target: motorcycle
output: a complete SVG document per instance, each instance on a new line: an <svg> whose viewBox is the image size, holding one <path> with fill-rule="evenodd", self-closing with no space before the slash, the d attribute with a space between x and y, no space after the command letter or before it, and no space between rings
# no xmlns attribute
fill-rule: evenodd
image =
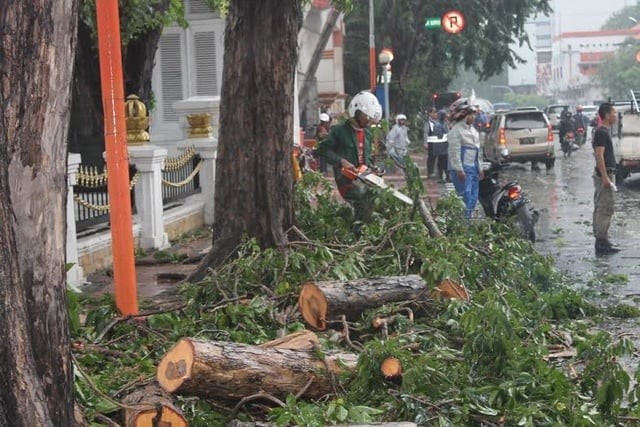
<svg viewBox="0 0 640 427"><path fill-rule="evenodd" d="M576 137L574 131L568 131L564 136L561 142L561 147L563 154L564 152L564 157L570 157L572 152L577 150L579 148L576 144Z"/></svg>
<svg viewBox="0 0 640 427"><path fill-rule="evenodd" d="M521 187L517 181L512 181L505 184L500 184L498 180L499 174L499 169L504 165L486 162L481 164L484 172L484 177L479 183L479 200L486 216L498 220L506 220L514 217L520 234L524 238L534 242L536 238L535 227L539 215L537 210L529 207L530 200L525 197Z"/></svg>

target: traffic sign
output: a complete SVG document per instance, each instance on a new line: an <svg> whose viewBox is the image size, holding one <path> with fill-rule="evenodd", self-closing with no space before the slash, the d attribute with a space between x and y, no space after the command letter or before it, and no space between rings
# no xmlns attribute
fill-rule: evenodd
<svg viewBox="0 0 640 427"><path fill-rule="evenodd" d="M441 18L439 17L430 17L425 20L425 28L428 29L436 29L441 27Z"/></svg>
<svg viewBox="0 0 640 427"><path fill-rule="evenodd" d="M455 34L461 32L465 28L466 24L466 20L464 16L461 11L455 10L449 10L442 15L441 21L441 25L444 31L451 34Z"/></svg>

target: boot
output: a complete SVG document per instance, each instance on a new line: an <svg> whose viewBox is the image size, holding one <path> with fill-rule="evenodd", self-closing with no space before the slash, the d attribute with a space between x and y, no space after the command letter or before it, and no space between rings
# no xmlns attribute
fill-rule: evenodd
<svg viewBox="0 0 640 427"><path fill-rule="evenodd" d="M612 245L608 240L604 239L596 239L595 246L595 251L597 256L611 254L616 253L620 251L620 249Z"/></svg>

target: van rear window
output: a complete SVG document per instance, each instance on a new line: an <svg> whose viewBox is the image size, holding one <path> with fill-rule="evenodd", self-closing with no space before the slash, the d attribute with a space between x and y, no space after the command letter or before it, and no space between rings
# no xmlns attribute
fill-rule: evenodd
<svg viewBox="0 0 640 427"><path fill-rule="evenodd" d="M531 113L521 113L517 114L507 115L505 119L505 128L513 130L528 129L547 128L547 124L545 120L543 115L539 112Z"/></svg>

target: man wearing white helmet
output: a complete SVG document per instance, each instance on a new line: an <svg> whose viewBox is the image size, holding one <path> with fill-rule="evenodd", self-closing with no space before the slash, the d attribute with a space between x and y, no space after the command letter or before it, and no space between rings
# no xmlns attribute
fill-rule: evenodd
<svg viewBox="0 0 640 427"><path fill-rule="evenodd" d="M449 173L457 193L463 198L465 205L465 217L470 218L476 206L478 198L479 184L482 174L479 163L479 135L473 124L477 109L471 104L467 98L461 98L453 103L450 108L450 120L454 123L448 134L448 141Z"/></svg>
<svg viewBox="0 0 640 427"><path fill-rule="evenodd" d="M388 134L386 140L386 146L387 152L397 165L404 170L405 166L405 161L404 159L408 151L409 140L408 135L408 129L406 125L407 116L403 114L398 114L396 117L396 123Z"/></svg>
<svg viewBox="0 0 640 427"><path fill-rule="evenodd" d="M370 124L378 122L382 116L382 109L376 97L368 91L362 91L353 97L348 108L350 118L343 123L333 126L328 135L318 146L317 150L318 154L326 159L329 164L333 166L334 176L338 189L342 197L354 207L356 221L368 222L371 216L372 204L370 191L365 187L356 186L352 180L343 175L342 168L357 173L357 168L363 165L373 167L371 158L372 148L372 136L369 129Z"/></svg>

